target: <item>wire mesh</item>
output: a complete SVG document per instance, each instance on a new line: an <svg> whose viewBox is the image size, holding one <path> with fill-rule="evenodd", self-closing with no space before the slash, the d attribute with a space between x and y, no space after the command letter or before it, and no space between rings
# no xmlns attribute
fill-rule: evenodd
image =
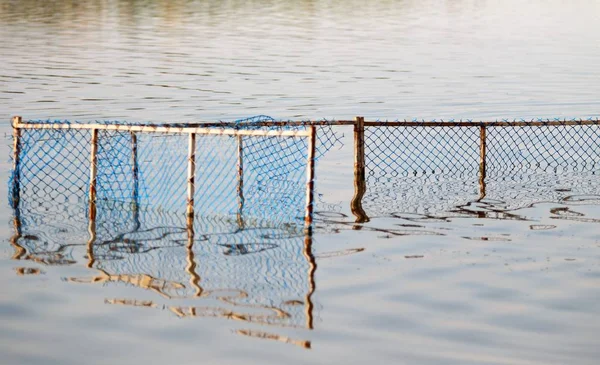
<svg viewBox="0 0 600 365"><path fill-rule="evenodd" d="M449 208L469 202L477 198L478 194L477 175L479 167L479 127L431 127L427 128L419 126L405 127L365 127L365 155L367 190L363 202L364 207L369 214L383 215L404 212L423 214L433 214L437 212L447 212Z"/></svg>
<svg viewBox="0 0 600 365"><path fill-rule="evenodd" d="M519 126L487 127L487 138L488 142L487 151L488 160L487 165L490 177L501 175L506 171L552 172L557 173L589 171L597 171L600 158L600 125L541 125Z"/></svg>
<svg viewBox="0 0 600 365"><path fill-rule="evenodd" d="M276 132L305 131L309 125L318 125L316 158L320 158L331 148L342 143L336 125L351 125L347 122L285 123L262 115L229 123L209 125L214 129L240 131L272 131L273 135L251 136L242 134L197 136L195 147L195 177L193 236L186 221L189 134L175 130L186 125L170 125L171 131L135 133L125 130L99 130L97 146L96 213L94 242L89 242L90 130L22 129L19 141L18 166L11 176L11 197L20 196L15 208L21 228L17 242L27 250L27 258L46 264L75 264L78 250L85 250L89 266L99 270L98 276L87 281L131 285L153 291L164 298L213 298L221 303L217 306L169 306L177 316L223 316L263 323L296 326L309 321L306 308L314 286L312 277L315 267L302 232L306 201L307 138L280 135ZM531 121L463 122L369 122L364 129L364 161L366 172L366 192L361 202L369 215L403 216L404 212L432 216L469 216L483 211L504 212L544 201L557 202L573 201L586 194L598 194L600 167L600 120L581 121L535 120ZM117 122L105 122L110 125L131 125Z"/></svg>
<svg viewBox="0 0 600 365"><path fill-rule="evenodd" d="M86 241L89 235L86 230L73 229L81 225L87 225L87 197L89 185L89 134L84 131L32 130L21 133L20 142L18 185L12 185L8 192L14 193L12 188L16 188L20 197L19 206L19 219L24 232L20 241L28 250L30 258L41 263L52 265L62 265L76 263L72 251L72 245ZM40 229L48 219L56 222L46 229ZM15 172L12 173L11 185L15 178ZM66 216L70 219L55 219Z"/></svg>
<svg viewBox="0 0 600 365"><path fill-rule="evenodd" d="M188 176L188 134L176 131L133 133L126 130L98 130L96 160L96 217L90 227L90 179L91 131L73 128L61 129L20 129L18 162L10 180L18 187L9 193L12 200L18 192L18 203L13 207L19 222L19 233L16 243L27 251L25 258L47 264L75 264L83 255L88 266L99 271L93 278L71 278L72 281L134 286L155 292L162 298L210 298L219 301L214 307L194 306L192 312L216 315L233 313L252 322L304 327L312 314L304 310L314 287L311 283L314 266L305 243L304 222L307 194L307 138L273 134L267 136L231 135L196 135L194 212L191 234L186 215ZM340 140L333 133L317 145L318 157ZM240 122L235 130L289 130L284 127L260 128ZM171 307L176 314L182 315L183 308ZM116 122L106 122L110 125L129 125ZM306 130L302 125L291 130ZM67 123L45 121L49 124Z"/></svg>
<svg viewBox="0 0 600 365"><path fill-rule="evenodd" d="M487 176L486 199L496 201L496 205L507 210L530 205L538 202L552 202L569 201L574 196L598 194L600 167L600 124L580 125L566 125L558 122L552 125L539 125L492 127L487 127Z"/></svg>
<svg viewBox="0 0 600 365"><path fill-rule="evenodd" d="M600 172L600 120L561 120L505 120L493 122L415 122L371 123L364 128L366 178L366 192L362 204L370 216L410 213L448 216L469 214L467 207L476 202L483 202L487 210L513 210L539 202L558 202L567 200L576 195L596 194L599 185L597 177ZM482 150L482 137L486 141Z"/></svg>

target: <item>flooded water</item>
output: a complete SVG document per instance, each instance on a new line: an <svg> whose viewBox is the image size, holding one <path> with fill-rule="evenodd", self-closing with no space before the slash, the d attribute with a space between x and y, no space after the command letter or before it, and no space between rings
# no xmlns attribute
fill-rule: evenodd
<svg viewBox="0 0 600 365"><path fill-rule="evenodd" d="M87 204L69 198L84 196L89 170L70 168L61 161L88 161L89 149L63 144L57 155L41 146L42 158L28 150L29 184L22 192L19 212L11 209L8 199L10 161L0 164L1 221L0 270L0 364L212 363L225 364L293 363L528 364L596 364L600 351L597 334L600 329L600 215L598 126L578 129L488 131L490 160L487 187L479 179L478 135L454 130L453 144L436 147L435 134L405 135L405 130L367 131L367 190L362 204L370 221L357 224L349 206L354 194L352 127L336 127L330 150L317 162L315 235L307 236L295 225L273 222L303 213L304 175L291 168L285 180L267 179L269 195L260 190L272 170L259 168L292 164L299 149L276 160L259 148L246 151L248 178L243 189L251 217L243 222L218 215L236 210L235 146L216 140L204 145L203 158L231 168L206 169L196 198L213 211L195 220L191 244L183 217L161 210L137 210L113 204L99 205L97 227L89 228ZM111 120L159 123L230 120L263 113L278 119L403 119L588 118L600 115L600 45L597 28L600 10L598 1L368 1L123 1L53 2L0 0L0 126L2 155L10 155L10 116L21 115L26 119ZM176 209L185 208L185 140L153 143L161 157L140 148L140 170L147 184L145 199ZM100 164L99 178L116 193L129 194L121 177L102 176L102 171L132 171L127 162ZM101 157L120 149L101 147ZM167 159L180 163L156 167ZM19 221L21 232L15 235L14 222ZM114 140L129 147L132 140Z"/></svg>

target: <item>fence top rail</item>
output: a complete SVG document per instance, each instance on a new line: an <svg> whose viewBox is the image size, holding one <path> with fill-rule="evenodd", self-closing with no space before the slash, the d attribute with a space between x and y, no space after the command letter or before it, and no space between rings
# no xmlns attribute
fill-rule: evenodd
<svg viewBox="0 0 600 365"><path fill-rule="evenodd" d="M409 121L405 120L401 121L364 121L364 127L478 127L482 126L497 127L526 126L554 126L577 125L600 125L600 119L551 119L517 120L483 121L461 120L457 121L453 120L436 120L424 121L413 120ZM348 126L357 124L355 120L320 120L318 121L268 121L245 124L241 124L233 122L226 122L214 123L210 122L202 123L194 123L193 125L209 127L226 127L239 128L251 126L254 127L279 127L286 126L290 127L299 126Z"/></svg>
<svg viewBox="0 0 600 365"><path fill-rule="evenodd" d="M544 120L536 119L534 120L512 120L490 121L452 121L454 120L446 121L441 120L439 121L395 121L391 122L369 121L364 122L365 127L373 126L388 127L507 127L530 126L566 126L589 125L600 125L600 119L582 119L564 120L554 119Z"/></svg>
<svg viewBox="0 0 600 365"><path fill-rule="evenodd" d="M214 135L247 136L282 137L310 137L310 130L253 130L230 128L222 126L226 128L216 128L209 126L185 125L164 125L146 124L144 125L136 124L129 125L125 124L99 124L58 123L21 122L13 120L12 126L16 129L43 129L70 130L74 129L81 130L105 130L129 132L154 133L174 133L191 134Z"/></svg>
<svg viewBox="0 0 600 365"><path fill-rule="evenodd" d="M232 122L204 122L161 124L143 124L133 123L129 124L116 122L94 123L75 123L66 122L62 123L47 121L34 121L24 122L20 117L13 117L13 128L32 129L87 129L110 130L141 132L170 133L223 134L229 135L306 136L310 134L306 131L296 131L288 130L270 131L251 129L255 128L329 126L350 126L356 124L356 120L308 120L304 121L284 120L278 121L270 120L246 123ZM580 119L533 119L529 120L519 119L506 119L491 121L456 120L426 120L364 121L364 127L516 127L539 126L567 126L590 125L600 125L600 118ZM222 128L228 128L233 130L229 131Z"/></svg>

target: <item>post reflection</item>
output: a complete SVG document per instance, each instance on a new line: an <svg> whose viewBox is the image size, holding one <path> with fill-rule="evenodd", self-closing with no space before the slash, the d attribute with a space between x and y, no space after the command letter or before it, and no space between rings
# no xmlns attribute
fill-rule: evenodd
<svg viewBox="0 0 600 365"><path fill-rule="evenodd" d="M98 290L108 290L114 285L131 288L131 297L105 298L105 304L155 309L167 311L180 318L211 317L273 327L287 327L310 330L314 328L313 321L316 261L312 251L313 239L311 230L301 225L270 226L269 222L255 221L241 230L237 224L237 217L226 220L197 216L185 225L185 216L159 215L143 209L138 212L117 210L112 206L98 202L96 219L85 225L86 211L82 209L65 209L60 212L51 212L47 205L23 201L25 209L23 224L15 218L15 234L11 242L15 249L14 260L29 260L48 265L72 264L76 262L75 257L86 257L85 265L95 271L89 275L65 278L67 282L97 286ZM294 344L309 349L311 342L280 337L272 331L263 332L241 329L234 332L242 335ZM137 289L151 292L155 299L136 298ZM75 243L73 237L80 237L84 232L89 235L86 244ZM68 229L62 225L66 221L70 222ZM80 213L69 217L66 212Z"/></svg>

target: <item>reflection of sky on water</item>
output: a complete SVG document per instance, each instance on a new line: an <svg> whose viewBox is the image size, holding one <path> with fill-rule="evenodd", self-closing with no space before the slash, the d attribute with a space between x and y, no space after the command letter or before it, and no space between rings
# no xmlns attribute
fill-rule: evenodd
<svg viewBox="0 0 600 365"><path fill-rule="evenodd" d="M597 115L599 87L597 65L600 55L594 26L599 12L597 0L579 0L566 4L561 1L413 1L251 1L119 1L87 2L74 6L64 1L46 2L28 1L0 1L0 38L3 44L3 71L0 77L0 115L20 114L27 118L115 119L163 121L177 121L227 119L265 113L280 118L346 118L358 115L373 118L461 118L587 116Z"/></svg>
<svg viewBox="0 0 600 365"><path fill-rule="evenodd" d="M2 45L0 80L0 131L10 135L8 118L16 113L28 118L112 119L161 122L233 119L263 113L279 118L408 118L585 117L598 115L598 93L597 1L381 1L118 1L0 1L0 38ZM318 263L314 332L219 319L183 320L176 313L190 313L194 301L163 298L154 291L133 286L150 278L139 276L129 284L74 284L61 278L88 278L102 275L83 266L88 262L84 246L66 247L62 257L46 257L57 262L78 261L72 265L50 266L32 261L12 261L13 246L0 245L0 340L4 363L69 364L122 363L124 358L141 363L331 363L404 362L419 364L566 364L596 364L598 356L598 206L595 194L578 188L579 181L595 183L584 171L560 176L575 196L559 201L570 193L544 173L495 185L515 195L506 201L552 200L515 211L490 212L487 203L471 203L469 210L485 211L486 220L465 214L459 218L407 213L381 216L364 225L356 225L347 205L352 196L352 131L346 128L346 147L327 156L319 163L319 227L337 234L318 233L313 249ZM58 222L53 236L85 243L89 237L63 234L76 222ZM274 342L311 341L311 352ZM478 199L476 172L464 189ZM178 235L171 230L144 232L150 240L161 234ZM117 243L104 247L112 255L125 250ZM205 296L202 301L213 308L226 304ZM0 160L0 176L8 177L9 163ZM11 210L0 208L0 219L11 222ZM12 225L0 231L8 243ZM539 194L533 191L537 179L543 183ZM6 197L6 184L0 184L0 197ZM518 194L524 184L530 189L526 196ZM45 205L62 214L58 203ZM454 185L441 193L453 197ZM7 144L0 144L4 156L9 155ZM253 315L272 315L257 309ZM415 200L415 206L430 204Z"/></svg>

